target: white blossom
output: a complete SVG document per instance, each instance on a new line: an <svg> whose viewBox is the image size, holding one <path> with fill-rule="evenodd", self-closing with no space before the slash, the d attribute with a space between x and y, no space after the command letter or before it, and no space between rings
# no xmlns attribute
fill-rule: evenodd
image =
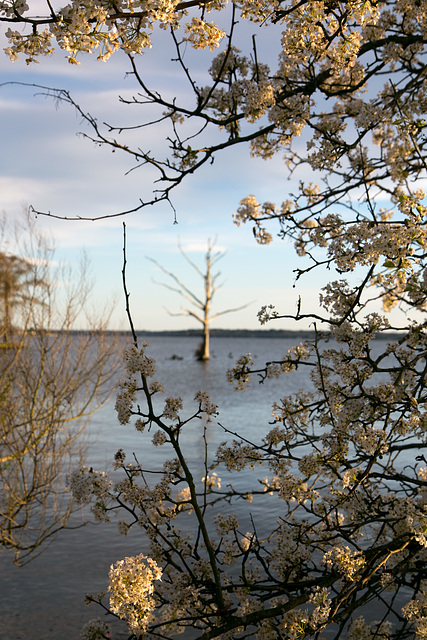
<svg viewBox="0 0 427 640"><path fill-rule="evenodd" d="M110 637L110 629L109 625L98 617L90 620L86 623L82 629L80 636L81 640L99 640L106 639Z"/></svg>
<svg viewBox="0 0 427 640"><path fill-rule="evenodd" d="M177 420L179 416L178 412L183 408L182 399L179 397L175 398L166 398L164 407L163 412L163 417L170 420Z"/></svg>
<svg viewBox="0 0 427 640"><path fill-rule="evenodd" d="M212 402L208 393L204 391L197 391L194 398L200 405L201 411L205 413L209 418L214 415L216 415L218 411L218 406Z"/></svg>
<svg viewBox="0 0 427 640"><path fill-rule="evenodd" d="M125 558L110 566L109 577L110 607L111 611L127 622L131 632L137 634L144 634L152 618L152 613L155 607L154 588L154 582L161 579L162 571L155 561L140 553L138 556Z"/></svg>
<svg viewBox="0 0 427 640"><path fill-rule="evenodd" d="M205 477L203 477L201 481L205 484L206 488L207 491L211 491L215 488L221 488L221 480L218 476L216 472L212 472L214 473L209 474Z"/></svg>

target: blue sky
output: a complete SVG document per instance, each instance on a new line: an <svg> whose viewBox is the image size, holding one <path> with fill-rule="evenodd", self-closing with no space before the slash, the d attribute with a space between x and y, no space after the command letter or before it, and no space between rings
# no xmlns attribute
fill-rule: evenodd
<svg viewBox="0 0 427 640"><path fill-rule="evenodd" d="M186 264L177 248L178 239L193 260L202 266L207 239L217 238L217 246L227 252L219 264L223 284L214 303L214 312L251 302L245 310L219 318L214 326L229 328L255 328L259 326L256 315L261 305L273 303L286 314L295 310L299 292L292 289L295 258L292 245L279 240L267 247L257 245L249 227L236 228L231 217L243 197L252 192L261 202L267 199L280 202L293 189L280 158L268 162L250 159L248 148L240 147L217 157L213 166L206 166L176 191L173 200L179 223L174 225L173 213L169 205L163 203L126 218L128 245L128 281L135 326L147 330L197 327L196 321L183 317L171 317L167 311L178 312L182 303L180 298L152 281L161 279L161 274L145 256L152 257L177 274L194 290L200 289L202 281ZM132 165L129 159L106 149L101 149L76 134L85 127L70 105L59 106L32 87L6 85L0 88L0 114L2 134L2 152L0 164L0 209L10 217L19 216L24 206L33 205L36 209L62 215L96 216L133 207L151 188L151 176L140 170L125 175ZM123 118L138 120L139 114L120 107L117 96L132 92L132 79L125 76L129 66L125 56L118 53L105 64L84 55L80 68L68 64L61 51L35 65L26 66L24 59L12 64L5 55L0 58L1 82L26 82L67 89L84 109L103 120L123 122ZM114 300L113 326L124 327L125 319L121 282L123 218L92 222L57 221L38 216L37 223L54 237L60 259L72 264L78 261L81 249L85 249L91 261L96 301ZM182 82L166 64L171 55L155 47L142 60L152 81L172 96L183 92ZM304 297L311 309L317 307L318 289L305 282ZM208 65L209 55L202 53L196 60L198 77ZM145 132L153 146L163 132L158 129ZM277 328L290 325L282 321L271 326Z"/></svg>
<svg viewBox="0 0 427 640"><path fill-rule="evenodd" d="M245 310L219 318L214 326L226 328L258 328L257 312L264 304L274 304L281 313L293 314L300 294L303 312L318 311L319 287L329 279L311 275L293 288L294 268L301 265L290 243L277 239L269 247L256 244L249 226L238 228L233 224L232 215L242 198L253 192L259 202L268 200L279 203L294 190L295 182L290 181L280 156L268 162L250 158L248 147L240 146L218 156L213 165L205 166L178 188L173 197L179 224L174 224L173 212L168 204L162 203L127 217L89 222L60 221L39 216L37 224L54 236L60 259L72 265L78 261L82 249L87 250L95 282L94 301L98 304L114 300L113 328L126 327L121 279L123 250L122 225L126 221L128 242L128 285L134 322L138 329L181 329L197 327L196 321L183 317L172 317L167 311L178 312L182 303L178 296L160 287L152 279L162 279L160 272L145 256L152 257L179 276L192 290L201 291L202 281L186 264L177 248L178 238L192 260L202 265L207 239L217 238L217 246L227 252L219 265L224 283L214 302L214 312L250 303ZM38 211L51 211L58 215L99 216L133 207L151 192L152 173L141 169L125 175L132 166L130 159L95 145L76 134L86 127L70 105L59 105L33 88L6 84L0 88L0 116L2 136L2 151L0 163L0 210L12 217L19 216L22 208L32 204ZM123 107L118 100L118 95L131 95L135 84L126 73L129 69L127 58L119 52L106 63L96 62L95 57L83 56L80 68L67 63L63 52L58 52L48 59L41 59L39 64L26 66L24 60L11 63L6 56L0 57L0 83L17 82L34 83L68 90L85 111L111 123L138 122L144 118L132 107ZM141 65L154 86L172 96L185 94L186 88L169 61L171 54L155 40L153 49L142 57ZM212 54L190 51L188 55L201 86ZM152 149L161 144L164 130L157 126L143 132L143 145ZM289 321L281 320L270 324L268 328L287 328L295 326Z"/></svg>

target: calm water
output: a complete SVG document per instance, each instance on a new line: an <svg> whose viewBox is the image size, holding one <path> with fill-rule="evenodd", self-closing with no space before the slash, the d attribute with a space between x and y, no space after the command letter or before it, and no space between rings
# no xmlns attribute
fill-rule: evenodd
<svg viewBox="0 0 427 640"><path fill-rule="evenodd" d="M73 640L78 638L82 623L103 613L95 604L88 608L84 603L84 596L88 591L93 593L106 589L109 565L127 555L133 555L146 549L142 531L136 531L125 538L119 535L114 522L109 525L89 525L76 530L62 532L42 555L23 567L15 568L8 553L0 553L0 640ZM199 340L193 337L179 338L150 338L151 346L150 352L157 360L158 379L163 382L167 396L181 396L189 410L195 407L193 401L194 393L200 389L207 390L220 408L219 421L232 430L242 430L248 438L256 438L268 428L272 402L286 393L292 392L304 385L304 371L259 386L257 382L245 393L235 393L225 378L225 372L240 354L251 352L260 367L264 361L282 356L295 341L276 339L212 338L212 360L205 364L194 360L193 354ZM155 462L153 456L164 455L163 449L152 449L147 443L147 439L129 426L125 427L117 424L113 399L93 417L89 428L91 441L86 464L97 469L107 469L117 448L121 447L130 454L134 451L142 463ZM201 425L189 424L186 444L189 457L196 466L202 458ZM215 444L226 439L223 430L211 425L207 436L214 452ZM172 354L178 355L181 359L169 359Z"/></svg>
<svg viewBox="0 0 427 640"><path fill-rule="evenodd" d="M75 530L62 532L41 556L22 568L15 567L6 553L0 554L0 640L78 640L82 623L103 613L95 604L88 608L84 603L84 595L88 592L94 593L106 589L109 565L125 556L142 552L146 549L143 534L140 530L131 533L125 538L119 535L115 522L109 524L91 525ZM158 379L163 382L167 396L182 396L185 410L194 408L193 397L198 388L207 390L220 409L219 421L232 431L239 431L249 439L258 439L268 428L273 400L308 386L307 370L302 370L260 386L255 380L252 387L244 393L236 393L226 381L225 372L239 355L250 352L260 366L266 361L281 357L296 341L274 338L257 339L249 338L212 338L213 357L209 363L195 362L193 354L199 340L193 337L179 338L150 337L151 347L150 351L157 361ZM94 416L89 428L91 441L86 464L98 470L107 469L115 452L120 447L130 454L134 451L143 466L159 462L159 456L165 455L162 448L154 449L149 444L150 436L141 435L130 426L124 427L117 423L113 399ZM203 475L203 444L200 438L202 427L198 421L188 426L185 443L188 457L196 471ZM269 501L264 499L261 506L254 503L250 508L253 516L275 520L276 516ZM216 444L228 438L218 426L209 425L208 439L213 454ZM239 475L235 484L249 482L254 486L254 472ZM125 631L118 631L114 638L126 637ZM172 354L178 355L181 359L169 359ZM247 503L242 503L242 508L248 510Z"/></svg>

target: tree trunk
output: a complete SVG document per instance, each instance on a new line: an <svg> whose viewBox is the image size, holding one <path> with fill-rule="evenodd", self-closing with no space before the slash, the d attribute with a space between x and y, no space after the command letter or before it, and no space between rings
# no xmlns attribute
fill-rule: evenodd
<svg viewBox="0 0 427 640"><path fill-rule="evenodd" d="M7 280L4 283L4 320L3 335L3 339L5 343L9 343L11 339L11 317L10 284Z"/></svg>
<svg viewBox="0 0 427 640"><path fill-rule="evenodd" d="M203 335L203 345L200 359L205 361L210 359L210 350L209 346L210 328L209 324L210 320L210 304L212 296L211 260L211 252L209 248L206 257L206 273L204 278L205 280L205 302L204 306Z"/></svg>
<svg viewBox="0 0 427 640"><path fill-rule="evenodd" d="M205 322L204 326L203 341L202 349L200 355L200 359L205 361L210 359L210 350L209 341L210 333L209 324Z"/></svg>

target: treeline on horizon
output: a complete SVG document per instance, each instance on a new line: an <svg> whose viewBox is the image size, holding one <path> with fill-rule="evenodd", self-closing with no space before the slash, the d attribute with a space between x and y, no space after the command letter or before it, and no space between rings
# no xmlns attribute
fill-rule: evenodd
<svg viewBox="0 0 427 640"><path fill-rule="evenodd" d="M211 337L234 338L238 337L267 338L282 338L298 340L309 339L313 338L317 332L313 330L269 329L217 329L210 330ZM202 330L198 329L170 330L159 330L157 331L138 329L136 333L138 337L148 336L181 337L196 337L200 338L202 334ZM403 329L402 332L395 331L383 332L379 332L375 334L375 339L385 340L402 338L403 333ZM103 333L115 335L119 334L124 335L131 335L130 331L107 330ZM74 330L71 332L77 335L87 333L87 330ZM328 336L331 331L319 330L322 336Z"/></svg>

